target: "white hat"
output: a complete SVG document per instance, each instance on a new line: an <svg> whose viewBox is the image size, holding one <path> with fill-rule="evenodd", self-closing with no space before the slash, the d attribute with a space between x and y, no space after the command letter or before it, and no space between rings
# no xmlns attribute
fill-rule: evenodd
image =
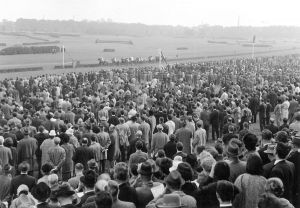
<svg viewBox="0 0 300 208"><path fill-rule="evenodd" d="M180 156L175 156L174 158L172 167L170 168L169 169L170 172L177 169L178 166L181 162L182 164L182 157Z"/></svg>
<svg viewBox="0 0 300 208"><path fill-rule="evenodd" d="M55 130L51 130L49 134L49 136L56 136L56 134Z"/></svg>
<svg viewBox="0 0 300 208"><path fill-rule="evenodd" d="M69 128L66 132L67 135L73 135L74 131L74 130Z"/></svg>
<svg viewBox="0 0 300 208"><path fill-rule="evenodd" d="M21 194L20 193L20 192L25 191L29 192L29 189L27 185L23 184L22 184L18 187L17 191L17 195Z"/></svg>

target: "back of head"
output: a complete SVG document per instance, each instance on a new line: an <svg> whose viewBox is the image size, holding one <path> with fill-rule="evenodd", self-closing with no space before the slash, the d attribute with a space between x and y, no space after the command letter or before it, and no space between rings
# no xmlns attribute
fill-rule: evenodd
<svg viewBox="0 0 300 208"><path fill-rule="evenodd" d="M245 148L249 151L254 151L256 148L256 146L258 142L258 138L256 137L257 136L251 133L247 134L246 134L243 139L244 145L245 143Z"/></svg>
<svg viewBox="0 0 300 208"><path fill-rule="evenodd" d="M284 188L283 183L281 179L276 177L271 177L273 178L269 178L266 183L265 188L265 192L268 193L274 194L277 197L281 197L284 191Z"/></svg>
<svg viewBox="0 0 300 208"><path fill-rule="evenodd" d="M18 169L21 173L27 173L29 170L30 166L28 162L24 161L23 162L19 164Z"/></svg>
<svg viewBox="0 0 300 208"><path fill-rule="evenodd" d="M237 187L232 183L228 181L224 180L221 180L217 182L216 192L219 199L220 199L224 202L228 202L233 201L235 197L238 193L239 192Z"/></svg>
<svg viewBox="0 0 300 208"><path fill-rule="evenodd" d="M177 171L181 174L182 178L186 181L191 181L193 177L193 171L190 165L191 164L186 163L188 162L182 162L184 163L180 163L177 168Z"/></svg>
<svg viewBox="0 0 300 208"><path fill-rule="evenodd" d="M263 171L263 162L259 155L254 154L250 154L248 158L247 157L246 172L252 175L262 175Z"/></svg>
<svg viewBox="0 0 300 208"><path fill-rule="evenodd" d="M143 142L140 140L138 140L135 144L135 146L137 150L141 150L143 147Z"/></svg>
<svg viewBox="0 0 300 208"><path fill-rule="evenodd" d="M218 161L215 166L214 169L214 179L215 181L224 180L228 180L230 175L230 168L227 162L223 161Z"/></svg>
<svg viewBox="0 0 300 208"><path fill-rule="evenodd" d="M291 149L291 147L287 144L281 143L283 142L278 142L276 146L276 153L280 159L285 159L289 153Z"/></svg>
<svg viewBox="0 0 300 208"><path fill-rule="evenodd" d="M82 172L84 168L84 167L81 163L77 163L75 166L75 171L80 172Z"/></svg>
<svg viewBox="0 0 300 208"><path fill-rule="evenodd" d="M111 181L108 181L108 189L113 198L117 197L119 192L119 186L117 182L113 180L109 180Z"/></svg>
<svg viewBox="0 0 300 208"><path fill-rule="evenodd" d="M59 137L55 137L54 140L53 140L56 145L60 144L61 139Z"/></svg>
<svg viewBox="0 0 300 208"><path fill-rule="evenodd" d="M114 179L122 181L127 181L128 177L128 167L126 163L122 162L118 163L117 163L114 168Z"/></svg>
<svg viewBox="0 0 300 208"><path fill-rule="evenodd" d="M101 179L97 181L95 185L95 192L97 193L103 191L107 191L108 187L108 181L106 180Z"/></svg>
<svg viewBox="0 0 300 208"><path fill-rule="evenodd" d="M51 174L48 176L48 180L50 188L57 184L58 184L58 176L55 174Z"/></svg>
<svg viewBox="0 0 300 208"><path fill-rule="evenodd" d="M183 149L183 143L181 142L177 142L176 147L178 151L182 151Z"/></svg>
<svg viewBox="0 0 300 208"><path fill-rule="evenodd" d="M111 208L112 206L112 202L113 204L112 198L109 192L105 191L103 191L98 193L97 194L95 199L95 203L97 207L98 208Z"/></svg>

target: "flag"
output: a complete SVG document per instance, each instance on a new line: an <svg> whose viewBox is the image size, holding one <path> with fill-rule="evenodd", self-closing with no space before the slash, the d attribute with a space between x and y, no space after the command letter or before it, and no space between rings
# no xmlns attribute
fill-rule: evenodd
<svg viewBox="0 0 300 208"><path fill-rule="evenodd" d="M253 39L253 43L255 43L256 36L254 34Z"/></svg>

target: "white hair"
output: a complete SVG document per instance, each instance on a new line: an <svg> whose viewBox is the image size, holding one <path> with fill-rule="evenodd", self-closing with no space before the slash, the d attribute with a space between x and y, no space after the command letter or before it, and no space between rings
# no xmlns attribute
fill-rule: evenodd
<svg viewBox="0 0 300 208"><path fill-rule="evenodd" d="M4 137L2 136L0 136L0 144L1 146L4 142Z"/></svg>

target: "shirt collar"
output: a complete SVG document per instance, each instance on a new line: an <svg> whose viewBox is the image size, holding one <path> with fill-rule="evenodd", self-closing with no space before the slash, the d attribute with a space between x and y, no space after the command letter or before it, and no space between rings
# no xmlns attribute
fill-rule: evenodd
<svg viewBox="0 0 300 208"><path fill-rule="evenodd" d="M277 159L279 160L275 160L274 165L278 164L280 162L285 160L283 159Z"/></svg>
<svg viewBox="0 0 300 208"><path fill-rule="evenodd" d="M220 204L220 207L229 207L233 205L231 203L227 203L225 204Z"/></svg>

